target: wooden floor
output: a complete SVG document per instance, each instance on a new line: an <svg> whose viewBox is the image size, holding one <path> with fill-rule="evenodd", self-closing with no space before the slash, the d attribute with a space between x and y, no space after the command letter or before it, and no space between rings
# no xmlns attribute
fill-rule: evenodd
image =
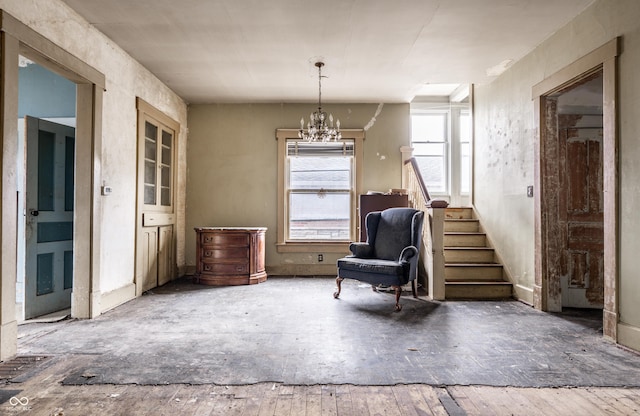
<svg viewBox="0 0 640 416"><path fill-rule="evenodd" d="M352 415L356 416L381 415L415 416L420 415L556 415L627 415L640 413L640 392L636 389L612 388L558 388L554 389L504 388L477 386L435 387L423 385L370 386L337 385L292 386L264 384L225 387L201 385L137 386L108 385L71 387L54 384L30 396L29 401L21 393L0 406L1 414L57 415L61 416L82 415L285 415L297 416L308 415Z"/></svg>
<svg viewBox="0 0 640 416"><path fill-rule="evenodd" d="M0 405L0 415L22 414L50 416L95 415L243 415L289 415L293 416L338 415L356 416L377 415L415 416L430 415L550 415L627 415L640 413L640 388L525 388L474 386L433 386L418 384L404 384L389 386L322 385L298 386L269 383L238 386L192 385L175 384L156 386L124 385L62 385L61 381L73 366L67 359L42 370L20 383L11 382L0 387L0 393L13 395Z"/></svg>
<svg viewBox="0 0 640 416"><path fill-rule="evenodd" d="M402 315L393 313L383 294L374 294L367 288L352 287L349 297L337 303L330 295L334 282L314 278L297 287L295 298L290 295L289 281L272 279L259 286L260 302L251 294L256 288L228 287L223 291L185 283L168 285L92 320L64 321L54 324L31 324L19 326L21 357L0 364L0 415L62 416L207 415L373 416L478 415L576 416L640 414L640 362L637 356L603 341L592 319L550 316L510 302L448 303L432 308L425 302L408 302ZM346 381L341 372L362 374ZM349 348L366 339L366 349ZM544 386L590 385L599 387L539 387ZM251 380L281 380L255 384ZM385 336L371 337L372 329ZM400 354L398 360L389 360L391 354ZM629 389L602 386L637 386ZM212 354L218 346L224 354ZM490 387L515 384L522 387ZM329 337L338 327L339 335Z"/></svg>

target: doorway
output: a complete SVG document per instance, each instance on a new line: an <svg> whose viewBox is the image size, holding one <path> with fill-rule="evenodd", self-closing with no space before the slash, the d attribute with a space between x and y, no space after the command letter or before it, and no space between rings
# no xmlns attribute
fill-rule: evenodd
<svg viewBox="0 0 640 416"><path fill-rule="evenodd" d="M561 312L563 308L576 303L579 307L603 308L603 335L617 342L618 310L617 300L618 252L618 179L616 101L616 71L619 46L616 38L564 68L533 87L532 92L534 103L535 125L539 127L534 148L536 161L535 182L535 255L534 307L546 311ZM558 102L568 94L600 85L603 93L596 93L597 107L602 107L601 124L599 114L558 114Z"/></svg>
<svg viewBox="0 0 640 416"><path fill-rule="evenodd" d="M0 90L2 94L2 119L8 122L0 124L3 184L0 197L2 213L0 232L0 244L2 248L2 270L0 282L0 290L5 300L17 299L17 287L19 247L21 241L18 237L21 220L26 215L24 204L19 211L19 202L24 199L18 188L20 174L23 180L27 175L23 159L25 152L20 146L18 130L19 63L21 55L75 84L76 136L74 156L75 164L74 193L73 226L73 288L71 296L71 316L78 318L91 318L99 314L101 260L100 255L101 225L99 218L102 205L99 195L101 171L100 163L102 143L102 107L105 82L104 74L64 50L7 13L0 11L2 16L0 23ZM0 310L0 361L13 357L17 351L17 332L18 315L15 301L2 302Z"/></svg>
<svg viewBox="0 0 640 416"><path fill-rule="evenodd" d="M555 237L557 249L548 253L548 263L551 276L559 278L561 307L602 309L604 298L604 255L603 152L603 114L602 69L566 88L545 98L545 115L547 122L547 155L544 159L547 180L546 195L557 194L556 204L548 204L547 227L555 232L548 234ZM552 206L557 204L557 210Z"/></svg>
<svg viewBox="0 0 640 416"><path fill-rule="evenodd" d="M18 104L18 212L22 214L18 216L18 271L16 281L16 316L19 321L33 318L58 311L70 309L73 283L73 248L74 196L76 101L76 84L20 55L19 63Z"/></svg>

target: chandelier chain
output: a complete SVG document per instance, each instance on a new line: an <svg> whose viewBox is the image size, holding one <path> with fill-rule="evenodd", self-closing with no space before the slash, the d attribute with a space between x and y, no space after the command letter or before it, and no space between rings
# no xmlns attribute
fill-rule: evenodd
<svg viewBox="0 0 640 416"><path fill-rule="evenodd" d="M300 139L310 142L323 142L338 141L342 138L340 130L340 121L336 120L336 128L333 124L333 116L331 113L327 119L327 112L322 111L322 105L321 84L322 76L321 69L325 64L322 62L316 62L315 66L318 68L318 110L312 113L306 129L305 128L304 118L301 119L300 129L298 135Z"/></svg>

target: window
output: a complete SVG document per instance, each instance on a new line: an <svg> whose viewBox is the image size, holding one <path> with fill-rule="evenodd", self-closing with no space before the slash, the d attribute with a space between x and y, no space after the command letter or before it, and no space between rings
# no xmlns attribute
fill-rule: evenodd
<svg viewBox="0 0 640 416"><path fill-rule="evenodd" d="M164 211L171 209L172 201L172 191L173 175L172 171L173 161L173 145L174 131L170 128L155 120L149 116L145 114L144 127L144 190L143 195L144 205L159 208Z"/></svg>
<svg viewBox="0 0 640 416"><path fill-rule="evenodd" d="M432 106L441 108L419 108L412 112L411 119L411 139L414 157L418 163L421 174L430 194L450 198L450 203L461 204L468 203L471 187L471 114L466 103L462 103L448 105L445 111L440 103Z"/></svg>
<svg viewBox="0 0 640 416"><path fill-rule="evenodd" d="M471 175L470 171L471 165L471 117L469 111L461 111L459 116L460 148L460 193L467 196L470 192L470 181Z"/></svg>
<svg viewBox="0 0 640 416"><path fill-rule="evenodd" d="M443 112L435 112L433 113L416 114L411 116L412 126L412 146L414 150L414 156L418 164L421 174L430 193L436 194L448 193L448 114Z"/></svg>
<svg viewBox="0 0 640 416"><path fill-rule="evenodd" d="M354 152L353 140L346 140L335 143L309 143L292 140L287 140L287 176L286 187L288 211L286 233L286 241L298 240L351 241L351 202L354 186Z"/></svg>
<svg viewBox="0 0 640 416"><path fill-rule="evenodd" d="M361 176L360 165L364 132L360 130L353 131L342 130L343 140L335 143L309 143L297 139L297 130L279 129L277 133L279 152L279 190L278 251L303 252L317 250L343 252L350 242L355 240L357 223L356 199L360 191Z"/></svg>

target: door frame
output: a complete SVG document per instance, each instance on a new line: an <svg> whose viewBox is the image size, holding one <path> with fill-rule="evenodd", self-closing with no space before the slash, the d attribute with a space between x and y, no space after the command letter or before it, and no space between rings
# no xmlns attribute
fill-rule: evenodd
<svg viewBox="0 0 640 416"><path fill-rule="evenodd" d="M546 155L547 149L553 145L553 137L548 133L546 111L547 106L546 97L566 89L598 71L603 72L603 159L604 223L604 290L603 335L617 342L619 253L618 247L619 233L618 161L617 114L617 57L619 53L619 38L615 38L604 45L547 78L532 88L532 98L534 102L534 124L537 128L534 149L534 185L537 190L534 201L535 225L535 277L533 299L535 308L545 311L560 312L562 307L560 275L551 272L552 268L548 261L549 254L555 249L554 240L556 236L548 219L548 212L556 206L552 200L556 197L545 189L551 188Z"/></svg>
<svg viewBox="0 0 640 416"><path fill-rule="evenodd" d="M102 133L102 105L106 76L41 35L4 11L0 10L0 134L1 145L0 169L2 176L0 195L0 260L0 360L9 359L17 353L16 286L17 266L17 228L18 224L17 197L16 171L18 167L17 155L18 85L18 60L21 55L76 83L76 172L88 173L75 176L74 217L74 253L72 305L72 316L78 318L91 318L100 314L100 254L102 202L100 198Z"/></svg>

